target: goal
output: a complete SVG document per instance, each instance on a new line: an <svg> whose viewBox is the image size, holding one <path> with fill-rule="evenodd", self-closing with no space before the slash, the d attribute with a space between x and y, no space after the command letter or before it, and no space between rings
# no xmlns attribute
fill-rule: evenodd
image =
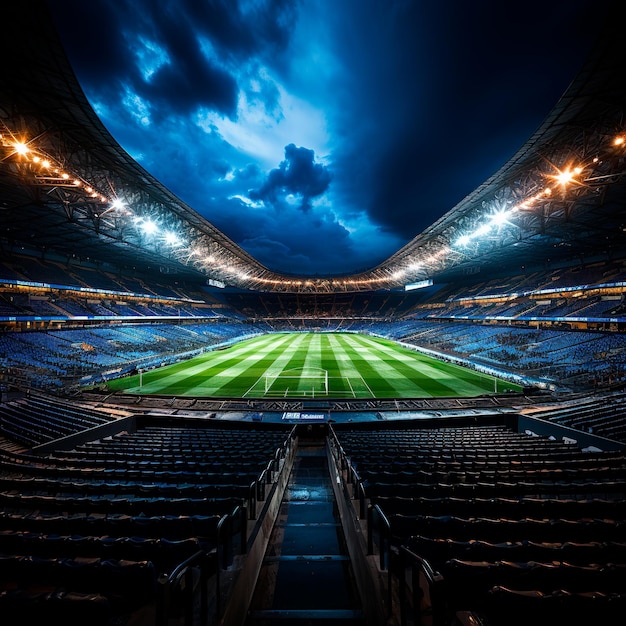
<svg viewBox="0 0 626 626"><path fill-rule="evenodd" d="M312 368L298 368L276 372L266 372L263 377L264 385L264 395L272 397L306 397L327 396L329 392L329 381L328 370L321 368Z"/></svg>

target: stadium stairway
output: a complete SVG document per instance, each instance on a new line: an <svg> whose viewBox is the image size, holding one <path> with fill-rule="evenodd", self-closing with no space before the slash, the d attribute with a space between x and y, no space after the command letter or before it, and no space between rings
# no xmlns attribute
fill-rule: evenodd
<svg viewBox="0 0 626 626"><path fill-rule="evenodd" d="M365 625L366 621L353 576L352 567L346 546L328 466L325 440L301 439L294 465L263 562L248 614L246 626L253 626L321 624L342 626Z"/></svg>

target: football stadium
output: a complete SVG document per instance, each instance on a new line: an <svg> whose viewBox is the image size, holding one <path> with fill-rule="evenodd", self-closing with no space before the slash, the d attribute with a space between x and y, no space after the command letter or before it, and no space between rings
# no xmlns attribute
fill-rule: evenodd
<svg viewBox="0 0 626 626"><path fill-rule="evenodd" d="M86 97L43 1L4 6L0 92L0 613L3 624L90 626L292 625L489 626L623 623L626 605L626 53L617 13L610 18L576 76L533 135L490 177L391 256L371 268L347 275L288 274L268 268L165 186L117 143Z"/></svg>

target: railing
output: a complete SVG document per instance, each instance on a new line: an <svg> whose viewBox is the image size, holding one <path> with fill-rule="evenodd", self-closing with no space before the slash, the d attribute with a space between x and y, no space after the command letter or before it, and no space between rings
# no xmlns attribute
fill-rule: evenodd
<svg viewBox="0 0 626 626"><path fill-rule="evenodd" d="M391 615L393 610L392 573L390 565L391 561L391 529L389 520L378 505L371 505L367 511L367 547L368 555L373 555L375 552L375 545L378 545L379 557L379 566L382 571L387 570L387 602L389 615ZM377 533L377 540L375 540L375 533Z"/></svg>
<svg viewBox="0 0 626 626"><path fill-rule="evenodd" d="M222 517L217 524L217 548L219 559L220 567L226 569L232 564L235 550L234 548L235 540L239 536L239 542L237 547L239 554L245 554L247 549L247 523L248 515L246 507L241 506L237 506L231 513Z"/></svg>
<svg viewBox="0 0 626 626"><path fill-rule="evenodd" d="M420 626L428 624L434 626L444 626L444 612L443 577L433 569L429 562L411 551L404 546L400 546L397 558L397 564L392 568L397 575L398 585L398 594L400 609L400 622L401 626L409 624Z"/></svg>
<svg viewBox="0 0 626 626"><path fill-rule="evenodd" d="M182 613L184 626L193 626L196 588L200 593L199 613L201 626L206 626L209 622L209 607L208 584L211 577L215 575L215 615L219 615L221 601L219 576L220 568L218 552L214 550L208 553L201 551L194 554L181 563L168 575L161 575L158 580L158 589L156 619L156 626L167 626L175 615ZM199 572L198 586L196 587L196 572Z"/></svg>
<svg viewBox="0 0 626 626"><path fill-rule="evenodd" d="M391 529L389 520L378 505L373 505L368 508L367 513L367 544L368 554L373 555L375 552L375 545L378 546L379 556L379 565L381 570L387 570L389 565L390 558L391 536Z"/></svg>

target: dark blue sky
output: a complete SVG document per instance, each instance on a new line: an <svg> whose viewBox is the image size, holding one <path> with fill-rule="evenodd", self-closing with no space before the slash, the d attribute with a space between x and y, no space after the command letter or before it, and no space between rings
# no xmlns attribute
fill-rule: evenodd
<svg viewBox="0 0 626 626"><path fill-rule="evenodd" d="M414 0L48 0L57 28L85 93L113 137L143 166L183 200L270 269L290 273L319 274L347 273L375 266L444 214L499 168L530 137L575 76L591 46L607 0L525 1Z"/></svg>

